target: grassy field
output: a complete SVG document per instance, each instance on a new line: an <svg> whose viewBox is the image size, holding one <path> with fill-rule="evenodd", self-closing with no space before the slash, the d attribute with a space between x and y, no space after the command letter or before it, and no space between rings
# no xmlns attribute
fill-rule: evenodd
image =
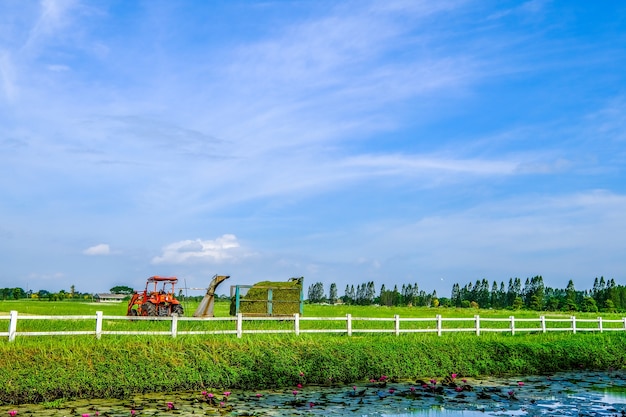
<svg viewBox="0 0 626 417"><path fill-rule="evenodd" d="M346 320L313 320L314 318L343 317L350 313L353 318L352 328L355 332L381 329L389 332L394 330L393 315L401 316L401 330L435 330L436 326L435 316L439 314L444 318L442 325L443 331L462 329L470 330L475 327L474 315L479 314L482 328L499 329L505 332L510 326L509 316L515 316L516 329L540 329L539 316L544 316L548 319L560 319L560 323L546 322L547 329L563 328L571 326L569 313L498 310L481 310L452 308L396 307L329 305L305 305L303 318L300 322L300 329L304 331L311 330L331 329L339 331L346 329ZM51 331L94 331L96 311L102 311L105 316L125 316L127 305L118 303L59 302L24 300L17 301L0 301L0 316L7 316L11 310L16 310L21 317L37 315L87 315L93 317L81 320L60 320L56 321L27 319L18 320L18 332ZM229 302L220 302L215 304L215 316L228 320L218 321L194 321L180 320L178 324L178 332L234 331L236 327L233 317L229 315ZM103 331L157 331L166 332L170 330L170 321L149 321L131 322L124 320L106 319L103 324ZM244 330L271 330L292 331L294 326L292 320L276 321L245 320ZM576 313L577 329L598 329L597 313ZM617 314L603 314L603 329L624 329L622 317ZM186 316L190 318L198 303L184 302ZM365 318L387 319L385 320L360 320ZM410 320L425 318L429 320Z"/></svg>
<svg viewBox="0 0 626 417"><path fill-rule="evenodd" d="M13 342L0 339L0 403L44 402L62 398L90 398L125 397L134 393L209 388L223 389L234 388L250 389L290 387L300 382L311 384L349 383L387 375L403 379L442 377L454 372L460 376L544 374L561 370L624 368L626 364L626 332L583 332L576 334L559 332L542 334L485 333L478 336L471 333L445 333L441 336L413 333L400 335L369 333L347 337L343 334L304 334L244 335L240 340L233 335L191 335L175 338L159 336L124 336L108 335L99 340L89 336L39 337L19 337ZM306 305L305 316L343 316L348 313L364 317L432 317L438 313L448 317L471 317L478 312L483 317L506 318L513 313L509 311L404 308L327 306ZM56 314L61 315L88 314L103 311L105 315L124 315L124 305L65 302L0 301L0 316L16 309L22 315ZM165 325L169 323L115 322L106 324L112 326ZM228 303L217 303L216 316L227 317ZM18 323L18 331L23 331L22 326L47 326L36 321L24 320ZM542 313L515 311L515 317L535 318ZM190 314L196 306L185 309ZM614 314L605 318L621 318Z"/></svg>

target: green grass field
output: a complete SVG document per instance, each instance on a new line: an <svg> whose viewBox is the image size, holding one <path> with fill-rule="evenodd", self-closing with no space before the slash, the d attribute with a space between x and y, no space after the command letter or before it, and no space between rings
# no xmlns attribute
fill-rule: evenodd
<svg viewBox="0 0 626 417"><path fill-rule="evenodd" d="M443 317L442 328L445 332L456 329L471 329L475 327L474 315L479 314L482 328L506 330L510 327L509 317L514 315L516 330L527 329L540 330L539 316L543 315L548 319L560 319L560 323L546 322L546 329L565 328L572 325L568 322L572 314L518 310L482 310L451 308L395 307L331 305L310 305L306 304L300 326L301 331L328 329L339 331L347 329L345 320L328 321L311 319L332 317L345 318L348 313L353 317L352 327L354 332L380 329L389 332L394 330L393 315L401 316L401 330L435 330L436 326L435 316L439 314ZM126 316L126 305L118 303L98 303L66 301L56 302L25 300L16 301L0 301L0 316L7 316L11 310L15 310L22 319L18 320L18 332L51 331L94 331L96 311L102 311L105 316ZM221 321L197 321L179 320L178 332L235 331L234 317L229 316L229 302L218 302L215 306L215 317L229 319ZM171 325L169 321L134 321L106 319L103 324L103 331L153 331L168 332ZM269 330L292 331L294 327L293 320L267 321L250 319L245 321L243 330ZM577 313L577 329L598 329L597 314ZM624 329L620 314L603 314L603 329ZM54 316L85 315L95 317L81 320L36 320L23 318L34 315L50 315ZM193 302L184 302L186 317L191 317L198 304ZM409 319L425 318L430 319L423 321L410 321ZM388 319L383 321L379 320L360 320L365 318ZM445 319L462 319L468 320L445 321ZM536 319L530 323L523 320ZM587 323L580 320L592 320ZM613 324L605 320L614 320Z"/></svg>

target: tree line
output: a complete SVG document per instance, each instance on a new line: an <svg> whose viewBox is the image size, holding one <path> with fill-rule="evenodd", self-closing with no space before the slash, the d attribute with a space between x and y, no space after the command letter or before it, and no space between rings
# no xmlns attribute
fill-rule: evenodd
<svg viewBox="0 0 626 417"><path fill-rule="evenodd" d="M478 280L474 283L470 282L462 287L457 282L453 285L450 298L438 297L436 291L429 293L419 289L418 284L403 284L399 290L397 284L391 289L387 289L384 283L376 293L374 281L356 285L346 285L343 296L338 296L336 283L331 283L327 295L323 283L318 282L308 287L308 303L319 303L359 305L416 306L474 308L513 309L524 309L542 311L554 311L611 312L626 311L626 286L617 285L614 279L595 278L593 288L586 290L576 290L571 279L565 289L546 287L541 275L526 279L523 285L521 278L510 278L506 286L504 281L491 283L485 279Z"/></svg>
<svg viewBox="0 0 626 417"><path fill-rule="evenodd" d="M373 280L356 286L347 284L343 296L338 296L336 283L330 283L328 296L326 296L323 283L318 282L308 287L308 303L325 303L334 304L341 303L349 305L374 305L397 306L429 306L433 304L439 305L436 291L429 294L419 288L417 284L403 284L399 291L396 284L392 289L387 289L384 283L377 294L375 286Z"/></svg>
<svg viewBox="0 0 626 417"><path fill-rule="evenodd" d="M566 288L557 288L545 287L542 276L536 276L526 279L523 286L520 278L510 278L506 287L503 281L498 284L495 280L491 285L486 279L478 280L473 284L471 282L462 287L457 283L453 284L450 302L451 306L502 309L525 309L541 311L574 311L593 312L602 311L609 312L626 311L626 287L615 283L614 279L607 280L603 277L595 278L593 288L585 290L576 290L573 281L569 280Z"/></svg>
<svg viewBox="0 0 626 417"><path fill-rule="evenodd" d="M92 294L88 293L82 293L76 290L75 286L73 284L68 291L64 290L60 290L57 292L52 292L45 290L40 290L36 291L30 290L25 291L22 287L4 288L0 288L0 296L2 300L16 300L26 298L52 301L71 300L88 300L92 299Z"/></svg>

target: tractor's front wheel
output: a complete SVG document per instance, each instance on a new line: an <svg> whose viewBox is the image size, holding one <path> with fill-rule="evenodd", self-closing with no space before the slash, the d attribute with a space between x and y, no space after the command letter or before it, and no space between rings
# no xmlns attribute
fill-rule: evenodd
<svg viewBox="0 0 626 417"><path fill-rule="evenodd" d="M182 305L178 304L174 304L172 308L172 315L182 316L184 315L184 311Z"/></svg>

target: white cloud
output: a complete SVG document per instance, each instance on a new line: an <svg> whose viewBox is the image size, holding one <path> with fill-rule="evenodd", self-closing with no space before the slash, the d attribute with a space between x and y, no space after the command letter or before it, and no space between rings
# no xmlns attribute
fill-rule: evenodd
<svg viewBox="0 0 626 417"><path fill-rule="evenodd" d="M240 246L236 236L232 234L225 234L213 240L203 240L199 239L191 240L185 240L172 243L164 247L162 255L153 258L152 263L157 264L163 263L180 264L197 261L204 262L213 262L217 263L235 260L237 252Z"/></svg>
<svg viewBox="0 0 626 417"><path fill-rule="evenodd" d="M88 255L94 256L99 255L108 255L111 253L110 248L108 244L99 244L88 248L83 251L83 254Z"/></svg>

